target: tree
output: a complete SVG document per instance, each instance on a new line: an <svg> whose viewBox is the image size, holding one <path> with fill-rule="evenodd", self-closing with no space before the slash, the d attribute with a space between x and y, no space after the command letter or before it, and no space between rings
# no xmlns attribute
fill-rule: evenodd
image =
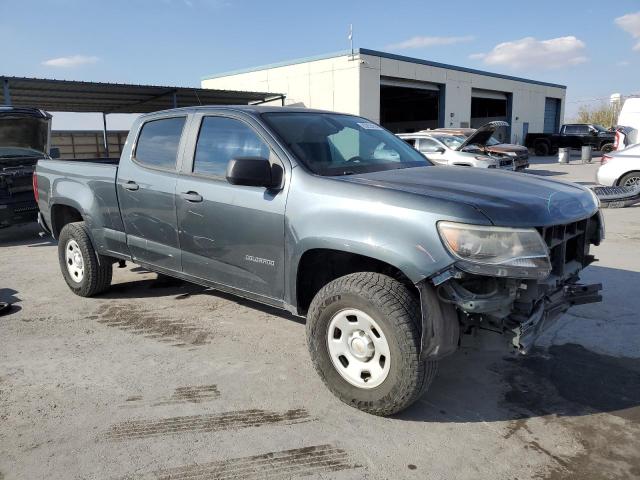
<svg viewBox="0 0 640 480"><path fill-rule="evenodd" d="M589 123L598 124L608 128L616 126L616 124L619 112L619 106L616 104L602 103L597 106L581 106L578 111L575 121L575 123Z"/></svg>

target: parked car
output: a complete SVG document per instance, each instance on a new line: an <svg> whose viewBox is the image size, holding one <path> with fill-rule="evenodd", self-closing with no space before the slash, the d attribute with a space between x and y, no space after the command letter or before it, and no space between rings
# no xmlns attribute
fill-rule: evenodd
<svg viewBox="0 0 640 480"><path fill-rule="evenodd" d="M472 135L466 136L460 133L446 132L435 130L425 130L414 133L402 133L396 135L412 146L434 163L444 165L514 170L514 159L507 156L495 157L485 152L484 147L498 127L508 125L504 122L490 122L474 132Z"/></svg>
<svg viewBox="0 0 640 480"><path fill-rule="evenodd" d="M436 373L437 361L458 349L460 335L481 328L510 333L514 346L526 353L542 331L574 304L600 301L599 285L580 285L579 272L593 261L588 247L603 240L603 225L595 196L583 186L509 172L434 166L429 160L381 126L356 116L296 108L244 106L240 107L192 107L143 115L134 122L118 164L52 160L39 160L35 175L41 225L57 239L61 273L72 292L86 298L109 289L114 262L130 261L147 269L225 291L306 317L307 340L312 362L327 387L343 402L374 414L388 415L406 408L424 393Z"/></svg>
<svg viewBox="0 0 640 480"><path fill-rule="evenodd" d="M610 153L602 156L601 161L601 165L596 173L598 183L607 186L618 186L635 187L640 188L640 144L635 144L630 147L620 151Z"/></svg>
<svg viewBox="0 0 640 480"><path fill-rule="evenodd" d="M51 116L42 110L31 108L19 108L0 106L0 228L32 222L36 222L38 209L34 196L32 184L32 178L37 159L48 158L50 129Z"/></svg>
<svg viewBox="0 0 640 480"><path fill-rule="evenodd" d="M561 127L559 134L533 133L526 134L525 143L525 147L533 149L536 155L540 156L544 156L557 153L558 148L572 148L579 149L583 146L591 145L595 151L596 150L606 153L614 150L615 133L597 124L566 124Z"/></svg>
<svg viewBox="0 0 640 480"><path fill-rule="evenodd" d="M514 163L515 170L523 170L529 167L529 149L521 145L503 143L491 135L484 145L477 145L482 151L492 157L502 159L507 158L511 158ZM467 138L474 134L478 130L471 128L440 128L433 131L449 133L456 135L462 135Z"/></svg>
<svg viewBox="0 0 640 480"><path fill-rule="evenodd" d="M624 103L622 107L617 122L617 126L615 140L615 150L622 150L630 146L640 142L638 135L640 128L640 98L628 98Z"/></svg>

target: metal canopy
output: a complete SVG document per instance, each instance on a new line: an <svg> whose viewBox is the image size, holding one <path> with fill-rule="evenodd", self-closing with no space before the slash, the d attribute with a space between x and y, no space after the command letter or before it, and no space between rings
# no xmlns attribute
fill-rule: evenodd
<svg viewBox="0 0 640 480"><path fill-rule="evenodd" d="M91 82L0 76L0 105L10 105L18 107L36 107L47 111L68 112L137 113L145 113L177 107L207 105L254 104L273 100L284 99L284 95L271 93L218 90L197 88Z"/></svg>

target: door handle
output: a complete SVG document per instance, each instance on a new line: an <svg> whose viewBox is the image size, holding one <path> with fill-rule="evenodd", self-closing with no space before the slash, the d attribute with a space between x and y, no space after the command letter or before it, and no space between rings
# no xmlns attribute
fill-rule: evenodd
<svg viewBox="0 0 640 480"><path fill-rule="evenodd" d="M131 191L135 191L139 189L139 185L136 182L132 181L128 181L125 183L123 183L123 187L128 190Z"/></svg>
<svg viewBox="0 0 640 480"><path fill-rule="evenodd" d="M185 200L189 202L195 203L203 201L203 197L199 194L198 193L193 191L188 191L190 192L183 192L181 193L181 197Z"/></svg>

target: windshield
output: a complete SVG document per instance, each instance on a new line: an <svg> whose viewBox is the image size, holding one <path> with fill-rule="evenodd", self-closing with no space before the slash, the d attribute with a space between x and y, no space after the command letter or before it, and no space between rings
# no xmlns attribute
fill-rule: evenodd
<svg viewBox="0 0 640 480"><path fill-rule="evenodd" d="M494 137L492 135L486 143L487 146L492 146L501 144L502 142L498 140Z"/></svg>
<svg viewBox="0 0 640 480"><path fill-rule="evenodd" d="M438 140L449 148L454 149L458 148L466 139L463 135L430 135L434 138Z"/></svg>
<svg viewBox="0 0 640 480"><path fill-rule="evenodd" d="M381 127L365 119L348 115L304 112L274 112L262 114L264 119L304 165L315 174L326 176L346 175L412 167L433 165L426 158L406 143Z"/></svg>
<svg viewBox="0 0 640 480"><path fill-rule="evenodd" d="M595 124L593 126L597 131L602 132L607 132L608 130L601 125Z"/></svg>
<svg viewBox="0 0 640 480"><path fill-rule="evenodd" d="M0 146L0 158L9 158L32 157L36 157L34 156L42 157L43 153L37 150L28 148L12 147L4 147Z"/></svg>

